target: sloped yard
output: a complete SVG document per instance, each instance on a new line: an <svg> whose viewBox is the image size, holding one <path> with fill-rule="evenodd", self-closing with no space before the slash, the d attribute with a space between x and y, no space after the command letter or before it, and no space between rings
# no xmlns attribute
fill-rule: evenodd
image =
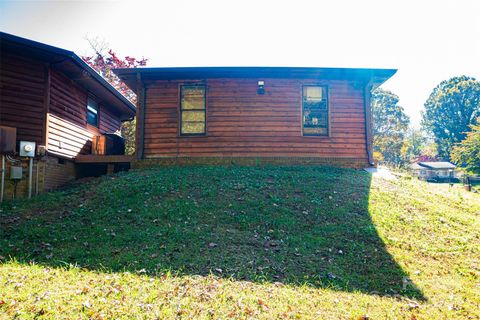
<svg viewBox="0 0 480 320"><path fill-rule="evenodd" d="M81 182L67 190L43 195L30 202L22 201L2 205L0 215L0 316L33 319L51 318L86 319L176 318L183 319L253 318L268 319L370 318L374 319L393 318L423 319L480 317L480 196L460 189L430 185L414 180L403 179L398 181L372 180L367 172L344 169L304 167L184 167L143 170Z"/></svg>

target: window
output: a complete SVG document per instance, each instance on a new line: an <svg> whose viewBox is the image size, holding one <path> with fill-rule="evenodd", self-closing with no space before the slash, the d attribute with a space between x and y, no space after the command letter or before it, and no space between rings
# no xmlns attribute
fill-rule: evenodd
<svg viewBox="0 0 480 320"><path fill-rule="evenodd" d="M304 86L302 96L303 120L303 135L308 136L328 136L329 132L327 88L322 86Z"/></svg>
<svg viewBox="0 0 480 320"><path fill-rule="evenodd" d="M206 132L206 109L205 105L206 87L202 85L185 85L181 87L181 103L180 107L181 125L180 135L204 135Z"/></svg>
<svg viewBox="0 0 480 320"><path fill-rule="evenodd" d="M93 100L89 98L87 104L87 123L93 126L98 127L98 104Z"/></svg>

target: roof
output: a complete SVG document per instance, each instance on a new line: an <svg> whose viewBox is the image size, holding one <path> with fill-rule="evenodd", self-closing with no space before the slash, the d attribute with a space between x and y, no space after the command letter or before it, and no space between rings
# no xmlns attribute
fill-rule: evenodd
<svg viewBox="0 0 480 320"><path fill-rule="evenodd" d="M409 169L416 170L421 170L426 168L422 166L421 167L418 163L414 163L409 166L411 168Z"/></svg>
<svg viewBox="0 0 480 320"><path fill-rule="evenodd" d="M8 50L22 56L33 57L43 61L51 63L53 68L62 72L72 79L81 86L94 94L119 112L122 120L130 119L135 115L136 109L134 104L125 97L111 85L82 59L72 51L70 51L31 40L6 33L0 31L0 51Z"/></svg>
<svg viewBox="0 0 480 320"><path fill-rule="evenodd" d="M434 169L455 169L456 167L455 165L449 162L419 162L418 164L421 168Z"/></svg>
<svg viewBox="0 0 480 320"><path fill-rule="evenodd" d="M397 69L376 69L354 68L324 68L302 67L179 67L177 68L146 68L116 69L112 70L133 90L136 90L138 84L137 75L140 75L142 80L168 80L183 79L181 80L216 78L316 78L329 79L333 80L344 79L350 79L361 80L369 82L374 88L379 86L396 73Z"/></svg>

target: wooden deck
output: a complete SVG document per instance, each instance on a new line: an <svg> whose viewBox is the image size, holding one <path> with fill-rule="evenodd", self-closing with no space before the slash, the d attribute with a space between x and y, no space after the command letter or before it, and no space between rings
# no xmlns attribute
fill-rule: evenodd
<svg viewBox="0 0 480 320"><path fill-rule="evenodd" d="M136 157L132 155L77 155L75 159L75 163L94 163L103 164L124 163L129 163Z"/></svg>

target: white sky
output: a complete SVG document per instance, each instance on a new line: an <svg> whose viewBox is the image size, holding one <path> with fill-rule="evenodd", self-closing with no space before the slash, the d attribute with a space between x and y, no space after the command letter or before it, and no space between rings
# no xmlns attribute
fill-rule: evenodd
<svg viewBox="0 0 480 320"><path fill-rule="evenodd" d="M91 1L0 1L0 30L84 54L89 51L85 35L103 37L120 56L149 57L148 67L181 66L283 66L399 68L398 73L383 86L399 95L401 103L415 124L420 123L420 111L433 88L441 81L462 74L480 79L480 0L392 0L262 1L241 0L237 1Z"/></svg>

